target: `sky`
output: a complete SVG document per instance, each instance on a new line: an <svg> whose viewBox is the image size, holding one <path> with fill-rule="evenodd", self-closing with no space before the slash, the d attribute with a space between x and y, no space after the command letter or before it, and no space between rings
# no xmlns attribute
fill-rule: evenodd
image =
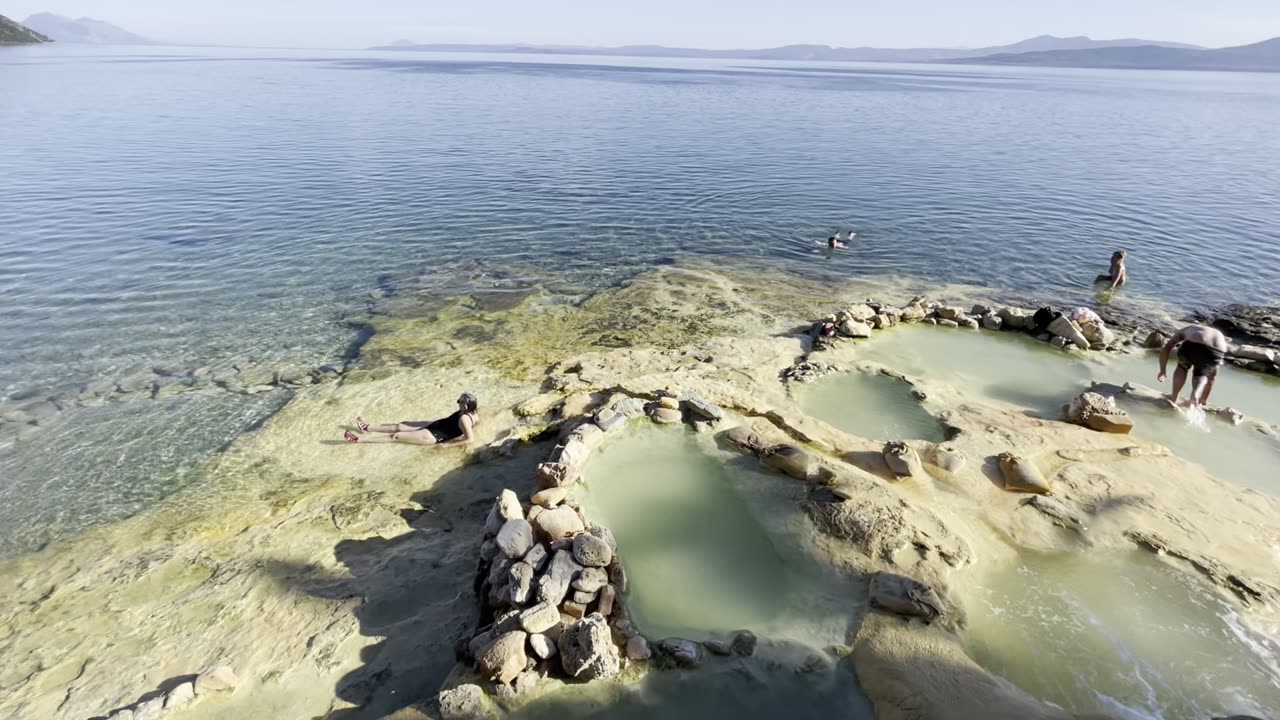
<svg viewBox="0 0 1280 720"><path fill-rule="evenodd" d="M0 13L21 20L38 11L105 20L142 35L171 42L305 48L358 48L407 39L419 42L576 44L581 45L655 44L710 48L753 48L803 43L851 47L976 47L1005 44L1041 34L1090 36L1096 39L1128 37L1192 43L1215 47L1250 43L1280 35L1280 0L771 0L360 0L0 0Z"/></svg>

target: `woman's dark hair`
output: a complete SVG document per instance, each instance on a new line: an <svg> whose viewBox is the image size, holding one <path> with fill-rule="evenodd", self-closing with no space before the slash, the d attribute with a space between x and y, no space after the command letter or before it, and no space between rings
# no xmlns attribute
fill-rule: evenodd
<svg viewBox="0 0 1280 720"><path fill-rule="evenodd" d="M477 397L470 393L464 393L457 398L459 404L465 413L472 413L476 412L478 405Z"/></svg>

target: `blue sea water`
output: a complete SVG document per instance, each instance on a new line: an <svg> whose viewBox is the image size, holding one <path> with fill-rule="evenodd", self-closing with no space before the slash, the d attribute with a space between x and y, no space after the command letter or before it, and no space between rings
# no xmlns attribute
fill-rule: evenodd
<svg viewBox="0 0 1280 720"><path fill-rule="evenodd" d="M353 334L341 320L374 290L402 274L472 260L553 273L593 288L674 257L729 256L764 265L818 266L847 275L896 274L1038 292L1085 287L1117 247L1130 251L1131 291L1191 307L1233 301L1269 302L1280 296L1280 75L994 68L318 51L53 47L0 48L0 393L54 392L161 363L194 367L244 356L309 365L340 356ZM159 404L142 419L108 408L78 421L122 434L122 451L106 462L65 443L0 454L0 493L30 497L0 511L0 553L10 548L12 532L73 526L80 514L60 499L78 492L125 515L180 485L193 460L213 452L283 402L263 396L238 400L188 399ZM852 249L832 257L815 252L815 242L852 227L861 235ZM129 440L150 424L147 443Z"/></svg>

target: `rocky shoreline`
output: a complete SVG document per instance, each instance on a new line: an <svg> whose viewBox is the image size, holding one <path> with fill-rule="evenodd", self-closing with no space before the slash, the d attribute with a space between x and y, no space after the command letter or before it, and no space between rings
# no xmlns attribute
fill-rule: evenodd
<svg viewBox="0 0 1280 720"><path fill-rule="evenodd" d="M803 543L825 569L862 589L847 602L847 632L794 665L795 672L819 671L866 694L880 719L1072 718L987 671L967 656L963 635L972 589L983 571L1013 563L1018 552L1111 553L1146 550L1252 613L1265 613L1280 593L1280 573L1255 551L1280 535L1280 501L1221 481L1190 462L1127 434L1123 403L1148 399L1143 388L1096 386L1062 398L1063 419L1036 417L962 394L929 378L903 376L921 406L947 429L944 442L853 436L801 412L790 387L857 366L860 341L903 322L1017 330L1030 310L909 301L899 305L856 303L824 316L830 292L819 288L800 305L793 287L765 308L741 303L720 278L670 270L672 283L622 288L590 310L612 323L658 288L670 304L643 336L622 347L600 347L548 321L579 352L559 352L534 381L504 377L486 366L487 354L449 368L423 367L310 384L218 465L207 497L193 489L168 501L163 522L145 516L4 564L5 577L20 579L0 589L0 649L12 665L0 678L0 717L84 718L134 711L213 664L235 667L241 682L220 698L175 709L173 718L312 716L343 720L366 718L486 717L574 688L634 686L652 673L699 673L767 661L772 638L743 634L702 638L653 638L629 616L628 596L637 590L609 530L583 513L573 497L595 448L645 418L736 452L792 483ZM318 443L340 419L373 409L394 418L423 394L486 387L482 448L473 453ZM1084 342L1117 351L1141 348L1150 329L1105 323L1115 338ZM453 328L442 323L425 336L386 334L372 342L402 352L436 342ZM1064 345L1076 346L1073 329L1059 324ZM729 307L714 318L703 322L706 307ZM796 315L821 318L796 331ZM596 333L595 314L579 326Z"/></svg>

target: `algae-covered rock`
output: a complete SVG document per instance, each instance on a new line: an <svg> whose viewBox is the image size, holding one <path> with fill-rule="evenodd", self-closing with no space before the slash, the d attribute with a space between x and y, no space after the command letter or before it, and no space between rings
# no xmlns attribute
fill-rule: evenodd
<svg viewBox="0 0 1280 720"><path fill-rule="evenodd" d="M1050 485L1036 465L1032 462L1020 456L1007 452L999 455L997 459L1004 482L1005 489L1009 491L1051 495Z"/></svg>
<svg viewBox="0 0 1280 720"><path fill-rule="evenodd" d="M465 684L448 690L443 691L438 695L437 699L441 720L493 720L497 717L490 703L483 690L479 686L472 684Z"/></svg>

